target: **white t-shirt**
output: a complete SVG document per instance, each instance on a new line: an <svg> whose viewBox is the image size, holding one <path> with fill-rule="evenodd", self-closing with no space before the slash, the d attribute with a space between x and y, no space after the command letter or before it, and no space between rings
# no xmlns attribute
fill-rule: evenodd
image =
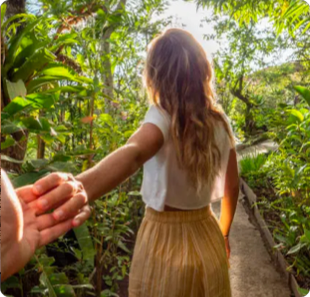
<svg viewBox="0 0 310 297"><path fill-rule="evenodd" d="M172 139L170 136L170 116L163 110L152 105L149 109L145 117L144 123L151 123L157 126L163 134L164 138L164 144L155 156L154 156L144 164L143 181L141 191L143 200L147 206L159 211L163 211L165 205L175 208L187 210L199 209L204 207L215 201L221 199L224 195L225 178L229 155L232 144L226 131L223 124L219 122L215 129L215 137L217 145L221 153L221 166L219 174L216 178L213 185L205 185L202 190L199 196L194 188L191 184L187 177L186 171L179 168L177 158Z"/></svg>

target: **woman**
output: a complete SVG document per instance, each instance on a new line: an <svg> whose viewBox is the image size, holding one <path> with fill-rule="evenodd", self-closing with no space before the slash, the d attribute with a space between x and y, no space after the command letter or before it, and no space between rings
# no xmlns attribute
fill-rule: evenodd
<svg viewBox="0 0 310 297"><path fill-rule="evenodd" d="M230 251L228 237L236 206L239 186L236 157L232 133L223 113L216 108L211 84L212 80L212 69L204 51L190 33L178 29L169 29L150 43L145 72L145 80L149 95L152 104L145 118L144 124L138 129L125 145L108 156L93 168L77 177L83 183L90 200L95 199L110 191L144 165L142 192L143 199L147 206L145 215L138 234L130 274L129 297L168 297L193 296L226 297L231 296L227 259ZM223 197L219 223L210 209L210 202ZM63 216L73 208L74 200L64 205L58 209Z"/></svg>

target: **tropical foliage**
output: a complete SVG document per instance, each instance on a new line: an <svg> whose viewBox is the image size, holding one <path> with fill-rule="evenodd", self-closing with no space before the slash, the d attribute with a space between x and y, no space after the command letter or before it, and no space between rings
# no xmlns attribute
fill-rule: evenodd
<svg viewBox="0 0 310 297"><path fill-rule="evenodd" d="M10 4L1 6L1 162L17 187L32 183L41 177L54 171L64 171L76 174L89 168L125 142L141 122L147 109L147 97L142 84L142 73L146 47L154 36L170 23L170 18L160 19L170 2L165 0L89 0L69 1L41 0L18 7L18 1L10 0ZM214 32L206 31L205 38L217 41L221 48L214 56L216 90L219 102L230 117L238 139L246 145L254 144L268 138L278 144L278 149L268 155L245 158L240 164L242 174L253 188L261 193L259 206L268 221L270 212L273 219L268 222L280 249L285 254L300 285L306 288L309 284L310 250L310 189L310 107L310 7L303 1L274 0L254 1L191 0L201 9L213 11L201 23L212 27ZM56 242L40 250L25 269L2 284L2 292L9 296L121 296L125 291L134 239L143 213L143 206L139 195L141 171L94 204L92 217L85 225L72 231Z"/></svg>

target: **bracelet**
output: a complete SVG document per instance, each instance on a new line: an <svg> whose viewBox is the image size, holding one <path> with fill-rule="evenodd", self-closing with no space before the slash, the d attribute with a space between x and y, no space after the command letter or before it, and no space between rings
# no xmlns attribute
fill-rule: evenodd
<svg viewBox="0 0 310 297"><path fill-rule="evenodd" d="M224 238L228 238L230 236L228 235L224 235Z"/></svg>

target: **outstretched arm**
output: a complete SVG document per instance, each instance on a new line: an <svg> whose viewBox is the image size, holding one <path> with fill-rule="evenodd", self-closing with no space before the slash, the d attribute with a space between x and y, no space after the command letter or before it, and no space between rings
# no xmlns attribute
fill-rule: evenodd
<svg viewBox="0 0 310 297"><path fill-rule="evenodd" d="M77 179L83 183L90 200L96 199L107 193L133 174L149 159L157 153L162 146L164 141L162 133L155 125L147 123L145 124L136 131L128 141L126 145L120 148L105 158L94 167L77 176Z"/></svg>
<svg viewBox="0 0 310 297"><path fill-rule="evenodd" d="M235 149L231 149L230 152L227 168L225 183L224 198L222 199L221 208L220 225L222 232L225 237L226 247L227 253L229 259L230 253L229 241L228 237L234 216L236 209L239 193L239 181L237 161L236 153Z"/></svg>
<svg viewBox="0 0 310 297"><path fill-rule="evenodd" d="M131 136L126 145L125 145L109 155L95 166L76 177L83 184L89 199L90 200L94 200L99 198L110 191L137 171L142 165L159 151L165 141L161 130L153 124L149 123L145 123ZM55 212L56 213L60 211L64 214L63 218L67 216L69 212L80 207L78 200L71 200L60 206ZM47 185L51 186L57 182L57 174L52 176L49 176L35 184L35 187L39 187L41 192L46 192L45 186ZM41 198L45 200L47 204L51 204L56 198L48 193Z"/></svg>

